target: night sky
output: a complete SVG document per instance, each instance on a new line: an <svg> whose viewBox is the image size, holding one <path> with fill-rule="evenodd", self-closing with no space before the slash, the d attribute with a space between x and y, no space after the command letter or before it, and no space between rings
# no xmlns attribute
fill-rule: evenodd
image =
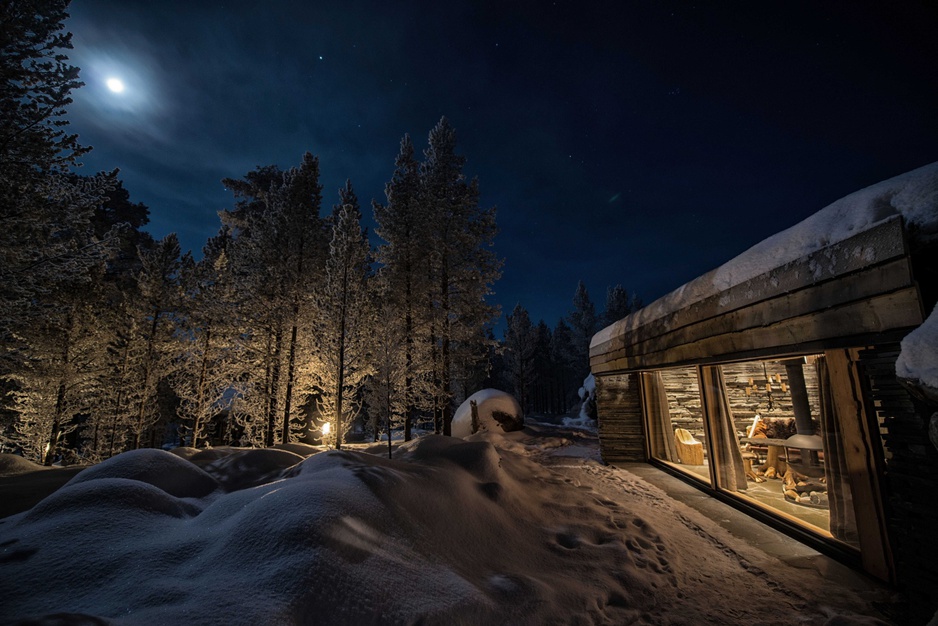
<svg viewBox="0 0 938 626"><path fill-rule="evenodd" d="M74 0L66 26L74 35L70 60L81 68L86 86L75 93L69 116L72 131L94 149L84 160L86 172L119 167L132 199L149 205L154 237L177 231L184 248L198 251L219 226L217 212L234 202L220 182L223 177L240 177L258 165L296 166L307 149L321 158L325 213L338 199L337 189L350 177L371 227L370 199L382 200L402 135L409 132L422 152L429 131L444 114L456 128L468 175L479 177L483 206L497 205L500 232L495 245L506 264L494 298L507 313L518 302L552 326L569 310L578 279L583 279L601 310L607 286L620 283L648 303L850 192L938 159L938 11L929 2L741 2L737 3L613 2L317 1L303 2ZM111 93L104 82L112 76L125 81L124 93Z"/></svg>

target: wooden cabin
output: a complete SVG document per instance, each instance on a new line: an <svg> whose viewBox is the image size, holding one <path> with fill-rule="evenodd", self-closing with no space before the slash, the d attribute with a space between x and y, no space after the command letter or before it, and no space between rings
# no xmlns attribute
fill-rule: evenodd
<svg viewBox="0 0 938 626"><path fill-rule="evenodd" d="M903 218L896 216L833 244L692 301L682 301L682 294L704 282L714 284L713 272L599 332L591 343L590 362L596 381L596 398L602 456L607 463L640 461L654 464L765 522L904 590L919 616L930 617L938 606L938 544L932 534L938 527L938 452L928 439L928 419L938 408L914 396L897 380L895 366L902 338L922 323L935 304L935 272L935 244L911 251Z"/></svg>

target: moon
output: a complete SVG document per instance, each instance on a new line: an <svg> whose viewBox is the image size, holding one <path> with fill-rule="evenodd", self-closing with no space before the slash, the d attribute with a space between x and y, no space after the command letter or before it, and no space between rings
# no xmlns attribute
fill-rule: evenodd
<svg viewBox="0 0 938 626"><path fill-rule="evenodd" d="M113 77L107 79L106 84L110 91L115 93L119 93L123 92L125 88L123 82L117 78Z"/></svg>

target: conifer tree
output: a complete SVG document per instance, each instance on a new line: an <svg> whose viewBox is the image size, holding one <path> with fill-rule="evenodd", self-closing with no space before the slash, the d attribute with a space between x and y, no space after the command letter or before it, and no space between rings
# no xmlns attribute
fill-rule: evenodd
<svg viewBox="0 0 938 626"><path fill-rule="evenodd" d="M227 179L223 181L239 199L235 209L221 213L222 221L231 227L235 237L230 257L241 295L245 331L251 339L248 361L253 365L249 384L242 380L245 396L240 399L237 415L254 425L262 418L266 422L264 443L272 446L279 430L281 442L291 441L291 424L300 419L297 409L303 399L297 397L297 365L308 360L313 338L304 335L304 329L309 327L307 319L312 313L313 292L322 280L329 236L327 225L320 217L321 193L318 158L307 151L298 166L282 173L276 166L262 167L250 172L241 180Z"/></svg>
<svg viewBox="0 0 938 626"><path fill-rule="evenodd" d="M553 389L557 385L556 368L551 355L551 348L552 334L550 329L544 321L540 320L534 328L534 350L533 359L534 378L531 407L533 411L544 413L556 413Z"/></svg>
<svg viewBox="0 0 938 626"><path fill-rule="evenodd" d="M620 283L612 287L607 288L606 301L602 319L602 325L607 326L625 317L631 312L629 294Z"/></svg>
<svg viewBox="0 0 938 626"><path fill-rule="evenodd" d="M424 295L428 290L429 274L424 264L429 237L428 213L420 197L420 167L414 156L414 148L409 135L404 135L391 180L385 186L386 204L372 203L377 234L385 242L377 248L376 259L383 267L382 280L386 285L386 299L389 305L385 315L399 318L404 338L403 388L400 392L403 398L404 440L411 440L413 422L420 404L419 396L424 394L422 384L429 366L428 326L430 319L430 304Z"/></svg>
<svg viewBox="0 0 938 626"><path fill-rule="evenodd" d="M576 379L578 373L576 351L574 343L573 332L565 320L561 318L555 328L552 336L551 349L552 358L556 366L556 372L558 379L558 408L561 413L565 413L576 396L576 391L580 385L580 381Z"/></svg>
<svg viewBox="0 0 938 626"><path fill-rule="evenodd" d="M72 101L70 93L84 84L79 81L79 68L70 65L63 51L72 48L71 33L62 33L67 16L68 0L14 0L0 4L0 74L3 78L0 88L0 169L7 180L28 178L53 171L63 171L89 149L78 145L77 135L66 133L66 108Z"/></svg>
<svg viewBox="0 0 938 626"><path fill-rule="evenodd" d="M579 281L573 300L573 310L567 318L571 329L574 352L574 364L578 375L586 376L589 371L589 344L597 329L597 320L594 306L584 283Z"/></svg>
<svg viewBox="0 0 938 626"><path fill-rule="evenodd" d="M179 416L182 423L181 433L191 447L199 447L211 434L214 415L230 407L231 397L230 392L234 382L240 378L243 369L240 329L234 324L236 303L227 251L231 242L230 232L224 226L218 235L206 244L202 261L194 264L188 256L182 266L182 283L185 290L186 300L183 321L183 348L178 367L173 376L173 387L180 399Z"/></svg>
<svg viewBox="0 0 938 626"><path fill-rule="evenodd" d="M172 232L150 249L140 251L141 269L136 280L140 297L135 308L132 328L138 332L132 336L138 343L139 360L131 371L131 383L135 397L128 425L131 435L130 447L139 448L144 431L156 420L157 393L159 382L172 374L173 341L177 325L176 313L181 305L180 273L184 262L177 236Z"/></svg>
<svg viewBox="0 0 938 626"><path fill-rule="evenodd" d="M431 357L433 364L434 416L437 429L449 436L453 410L453 386L458 375L457 365L485 359L487 355L484 327L496 318L497 308L487 303L485 298L500 275L500 262L492 248L496 229L494 208L484 209L479 206L478 180L467 181L463 171L465 158L456 154L456 133L445 117L429 133L429 145L420 168L421 203L426 209L427 223L432 225L426 243L426 266L429 281L428 298Z"/></svg>
<svg viewBox="0 0 938 626"><path fill-rule="evenodd" d="M94 392L95 369L100 366L103 326L95 324L101 311L94 298L107 298L99 289L107 251L89 223L106 192L116 186L116 173L79 178L66 172L89 149L79 146L76 135L67 134L65 114L72 90L81 86L76 68L68 64L64 51L71 48L71 34L62 33L68 1L39 0L0 3L0 221L0 374L15 399L18 416L15 434L37 460L50 464L66 431L75 427L75 412L83 411Z"/></svg>
<svg viewBox="0 0 938 626"><path fill-rule="evenodd" d="M507 327L505 333L504 349L505 365L509 380L515 395L525 413L529 410L530 398L530 392L534 382L535 366L536 335L527 310L518 303L506 318Z"/></svg>
<svg viewBox="0 0 938 626"><path fill-rule="evenodd" d="M360 392L365 378L369 373L368 349L371 338L373 323L368 281L370 260L368 241L361 225L361 213L350 182L340 192L340 203L335 206L332 216L332 235L324 280L315 295L316 313L313 323L313 333L318 339L318 347L309 369L319 393L317 399L319 412L329 421L335 448L341 448L344 438L361 406Z"/></svg>
<svg viewBox="0 0 938 626"><path fill-rule="evenodd" d="M370 350L371 354L372 372L365 382L365 398L369 412L369 420L375 431L375 441L382 423L388 438L388 454L391 459L393 429L402 426L408 413L414 406L408 406L408 399L414 388L413 370L409 369L407 345L409 338L406 333L406 319L401 317L390 292L387 266L375 278L375 300L374 304L375 316Z"/></svg>

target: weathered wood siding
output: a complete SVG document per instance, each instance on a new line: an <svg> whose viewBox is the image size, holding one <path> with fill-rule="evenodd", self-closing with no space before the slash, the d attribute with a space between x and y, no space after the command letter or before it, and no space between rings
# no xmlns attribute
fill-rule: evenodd
<svg viewBox="0 0 938 626"><path fill-rule="evenodd" d="M646 461L645 437L640 392L640 385L637 374L618 375L602 376L596 378L596 399L602 459L608 463L620 461Z"/></svg>
<svg viewBox="0 0 938 626"><path fill-rule="evenodd" d="M643 324L628 318L617 324L619 332L590 349L591 370L597 375L608 373L712 361L722 357L745 358L801 352L830 345L831 339L872 339L885 332L919 326L924 319L919 293L913 277L901 220L896 218L669 314Z"/></svg>
<svg viewBox="0 0 938 626"><path fill-rule="evenodd" d="M938 544L934 537L938 524L938 452L929 441L925 417L931 413L921 408L895 377L895 365L899 350L898 343L859 351L859 359L867 405L875 408L876 420L885 454L886 513L892 540L897 577L904 588L916 615L910 617L924 624L938 606Z"/></svg>

